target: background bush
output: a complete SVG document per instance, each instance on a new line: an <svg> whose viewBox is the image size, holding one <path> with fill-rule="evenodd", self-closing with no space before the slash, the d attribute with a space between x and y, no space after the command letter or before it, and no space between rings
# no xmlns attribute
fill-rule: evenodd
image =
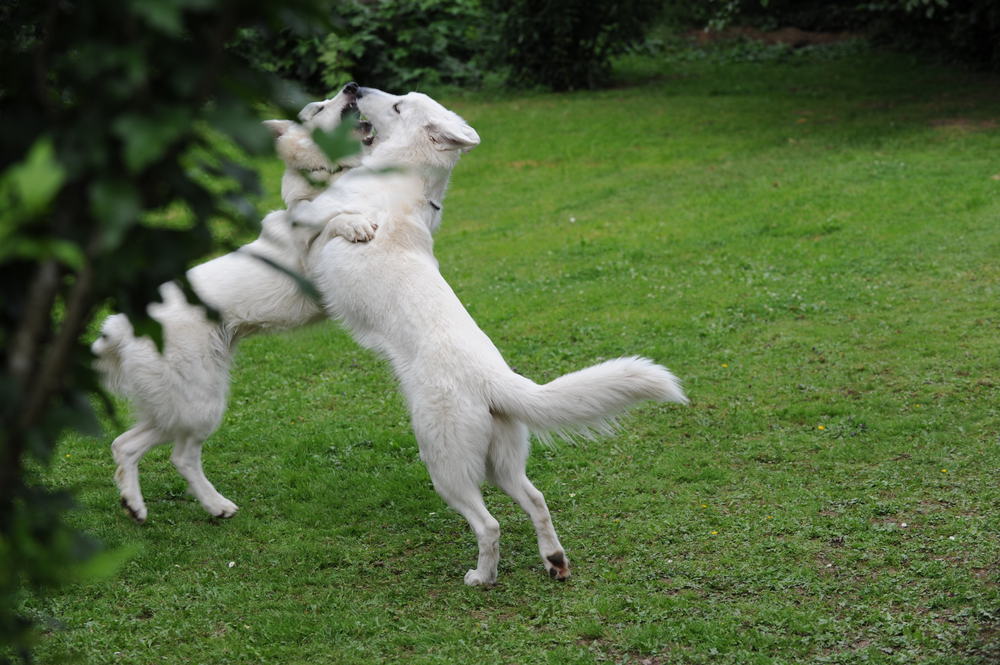
<svg viewBox="0 0 1000 665"><path fill-rule="evenodd" d="M234 46L259 68L302 83L317 96L330 94L350 80L356 80L365 85L396 91L405 91L421 86L453 85L475 87L482 83L487 59L494 50L486 12L479 0L383 0L374 2L350 1L338 3L333 18L333 32L300 36L287 29L269 35L260 29L243 31Z"/></svg>
<svg viewBox="0 0 1000 665"><path fill-rule="evenodd" d="M444 85L472 87L499 80L518 86L542 86L557 90L599 87L609 81L611 57L639 42L662 5L662 0L624 0L591 4L577 0L517 0L509 3L498 0L352 0L337 5L333 33L296 37L286 30L271 34L260 31L244 31L234 47L259 68L301 82L316 94L326 95L350 80L395 91Z"/></svg>
<svg viewBox="0 0 1000 665"><path fill-rule="evenodd" d="M892 45L914 51L930 51L948 55L966 62L1000 72L1000 4L994 0L889 0L859 5L859 10L870 15L872 23L872 34L876 39Z"/></svg>
<svg viewBox="0 0 1000 665"><path fill-rule="evenodd" d="M711 0L697 4L672 0L618 0L600 3L568 0L346 0L327 9L334 29L301 36L301 31L282 29L272 33L257 29L243 31L232 46L258 68L304 84L316 96L329 94L349 80L397 91L449 85L471 88L502 82L515 87L543 87L555 90L594 88L609 84L612 57L643 43L651 27L661 22L681 31L697 28L721 29L736 25L747 25L767 30L790 26L812 31L852 31L867 34L877 41L898 48L936 52L1000 71L1000 4L992 0L881 0L872 2L804 0Z"/></svg>
<svg viewBox="0 0 1000 665"><path fill-rule="evenodd" d="M817 31L838 31L849 30L865 33L879 43L907 50L939 54L1000 72L1000 4L994 0L881 0L872 2L805 0L717 0L695 4L667 0L666 13L676 24L688 27L722 28L733 25L749 25L767 30L790 26Z"/></svg>
<svg viewBox="0 0 1000 665"><path fill-rule="evenodd" d="M514 85L541 85L557 91L598 87L610 81L610 63L613 56L640 42L663 3L657 0L623 0L595 3L587 3L576 0L492 0L491 5L499 29L498 60L507 70L507 81Z"/></svg>

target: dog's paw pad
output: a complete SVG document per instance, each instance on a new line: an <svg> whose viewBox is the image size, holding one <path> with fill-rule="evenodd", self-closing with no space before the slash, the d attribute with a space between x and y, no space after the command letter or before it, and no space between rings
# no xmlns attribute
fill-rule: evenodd
<svg viewBox="0 0 1000 665"><path fill-rule="evenodd" d="M558 552L545 557L545 566L550 577L558 581L565 581L570 575L569 563L568 559L563 552Z"/></svg>

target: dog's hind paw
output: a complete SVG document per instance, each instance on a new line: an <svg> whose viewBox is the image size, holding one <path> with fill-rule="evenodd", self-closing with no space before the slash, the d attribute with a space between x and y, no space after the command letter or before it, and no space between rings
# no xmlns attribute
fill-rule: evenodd
<svg viewBox="0 0 1000 665"><path fill-rule="evenodd" d="M550 577L558 581L564 581L570 576L569 561L564 552L557 552L546 556L544 561L546 569Z"/></svg>
<svg viewBox="0 0 1000 665"><path fill-rule="evenodd" d="M125 496L121 496L120 502L122 506L133 520L139 524L141 524L145 522L147 518L147 510L145 506L140 504L138 507L133 507Z"/></svg>
<svg viewBox="0 0 1000 665"><path fill-rule="evenodd" d="M206 511L210 513L214 517L224 519L232 517L238 510L238 506L234 503L220 496L217 500L213 501L211 505L203 505Z"/></svg>
<svg viewBox="0 0 1000 665"><path fill-rule="evenodd" d="M467 586L490 586L496 583L495 575L491 577L483 573L477 569L471 569L465 574L464 581Z"/></svg>

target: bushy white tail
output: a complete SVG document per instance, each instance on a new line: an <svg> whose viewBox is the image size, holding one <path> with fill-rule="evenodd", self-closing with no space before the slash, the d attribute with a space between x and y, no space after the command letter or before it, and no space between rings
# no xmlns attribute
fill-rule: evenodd
<svg viewBox="0 0 1000 665"><path fill-rule="evenodd" d="M643 357L628 357L608 361L560 377L544 385L540 385L512 372L495 386L491 401L492 409L524 423L538 435L577 433L586 436L610 433L614 428L614 418L630 406L641 400L688 403L679 381L668 369Z"/></svg>

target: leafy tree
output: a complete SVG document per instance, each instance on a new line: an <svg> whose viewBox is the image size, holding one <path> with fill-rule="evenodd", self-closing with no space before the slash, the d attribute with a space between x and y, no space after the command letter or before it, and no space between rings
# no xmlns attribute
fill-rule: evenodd
<svg viewBox="0 0 1000 665"><path fill-rule="evenodd" d="M99 428L89 400L96 388L84 331L98 308L106 302L141 324L158 284L181 275L191 260L211 250L210 220L222 218L239 223L257 219L251 197L257 189L256 173L232 160L220 135L253 152L269 149L270 142L253 107L262 100L283 100L295 108L303 101L275 77L261 73L227 49L239 29L303 31L330 16L313 0L271 0L249 3L232 0L104 0L100 2L5 0L0 6L0 282L0 646L0 663L30 659L32 624L19 610L25 593L76 579L100 547L65 523L64 516L73 503L68 493L49 491L38 482L38 471L51 460L58 437L68 427L97 434Z"/></svg>

